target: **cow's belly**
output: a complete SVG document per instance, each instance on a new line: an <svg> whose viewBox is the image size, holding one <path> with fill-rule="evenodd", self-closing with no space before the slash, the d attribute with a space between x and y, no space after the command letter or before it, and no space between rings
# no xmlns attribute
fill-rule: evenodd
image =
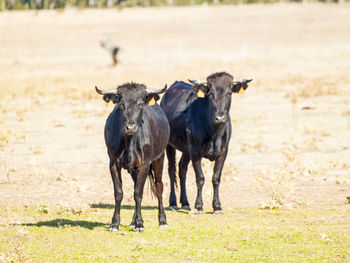
<svg viewBox="0 0 350 263"><path fill-rule="evenodd" d="M182 152L187 152L188 150L186 141L179 139L179 137L177 136L172 136L172 134L170 135L169 144L177 150L181 151Z"/></svg>

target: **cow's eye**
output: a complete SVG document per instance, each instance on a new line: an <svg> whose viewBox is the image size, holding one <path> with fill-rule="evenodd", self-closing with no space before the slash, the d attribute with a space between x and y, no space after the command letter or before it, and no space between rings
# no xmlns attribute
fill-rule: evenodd
<svg viewBox="0 0 350 263"><path fill-rule="evenodd" d="M123 110L125 109L125 105L120 103L119 106L120 109Z"/></svg>
<svg viewBox="0 0 350 263"><path fill-rule="evenodd" d="M139 101L137 104L138 106L143 107L145 104L145 102L143 101Z"/></svg>

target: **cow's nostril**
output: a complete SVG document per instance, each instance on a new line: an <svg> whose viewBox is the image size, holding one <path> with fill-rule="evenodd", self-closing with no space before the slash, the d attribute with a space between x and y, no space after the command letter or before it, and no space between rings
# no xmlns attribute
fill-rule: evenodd
<svg viewBox="0 0 350 263"><path fill-rule="evenodd" d="M214 118L218 121L222 121L225 120L225 115L220 115L222 116L216 116L216 118Z"/></svg>
<svg viewBox="0 0 350 263"><path fill-rule="evenodd" d="M136 134L137 130L137 128L136 124L132 124L130 125L126 125L124 131L125 134L128 135L132 135Z"/></svg>
<svg viewBox="0 0 350 263"><path fill-rule="evenodd" d="M134 124L130 125L127 125L126 128L128 130L135 130L136 129L136 125Z"/></svg>

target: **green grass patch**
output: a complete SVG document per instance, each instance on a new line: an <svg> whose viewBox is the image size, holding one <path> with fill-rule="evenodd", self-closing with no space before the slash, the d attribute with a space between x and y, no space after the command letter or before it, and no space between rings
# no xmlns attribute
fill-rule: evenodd
<svg viewBox="0 0 350 263"><path fill-rule="evenodd" d="M182 262L186 261L207 262L350 262L350 210L278 210L238 209L226 211L224 215L214 215L208 212L201 215L197 215L183 211L166 211L169 228L158 228L158 211L156 207L146 207L142 210L145 228L145 233L137 233L130 230L128 226L131 221L133 213L133 206L124 206L121 211L122 222L119 233L111 233L107 231L113 212L113 205L93 205L89 208L81 209L70 209L59 207L45 207L41 206L0 208L0 261L67 262L120 262Z"/></svg>

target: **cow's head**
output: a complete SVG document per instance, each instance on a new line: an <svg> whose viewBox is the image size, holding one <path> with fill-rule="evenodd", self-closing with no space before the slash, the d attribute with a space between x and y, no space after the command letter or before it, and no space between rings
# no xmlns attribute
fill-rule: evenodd
<svg viewBox="0 0 350 263"><path fill-rule="evenodd" d="M127 136L132 136L137 133L138 129L141 125L143 112L145 105L153 106L159 98L159 94L160 94L166 91L167 87L166 84L163 89L156 90L152 90L148 89L145 85L141 84L131 83L127 83L122 85L115 89L107 90L101 90L95 87L96 91L103 96L103 98L107 103L111 101L119 106L122 118L123 126L123 134Z"/></svg>
<svg viewBox="0 0 350 263"><path fill-rule="evenodd" d="M214 125L219 125L223 124L227 121L231 103L231 93L243 93L248 87L248 83L253 79L247 80L243 79L243 80L234 79L230 74L223 72L219 72L211 75L207 77L207 81L189 80L193 85L193 90L197 95L198 97L203 98L208 95L209 99L209 104L210 110L211 120Z"/></svg>

